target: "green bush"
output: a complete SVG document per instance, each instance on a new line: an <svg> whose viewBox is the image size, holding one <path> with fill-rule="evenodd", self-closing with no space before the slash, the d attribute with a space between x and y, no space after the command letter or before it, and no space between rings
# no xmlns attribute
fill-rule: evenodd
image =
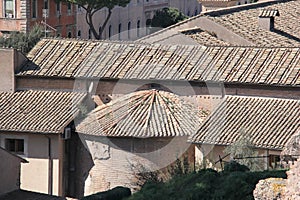
<svg viewBox="0 0 300 200"><path fill-rule="evenodd" d="M27 34L22 32L12 32L9 36L5 37L0 37L0 47L13 48L21 51L26 54L27 53L30 51L43 36L43 34L42 29L38 26L34 26L31 31Z"/></svg>
<svg viewBox="0 0 300 200"><path fill-rule="evenodd" d="M130 197L126 200L150 200L154 199L175 200L226 200L247 200L254 199L253 195L253 191L259 180L271 177L286 178L286 174L285 171L266 171L254 172L245 170L244 166L238 165L232 163L228 167L227 172L220 172L210 169L204 169L197 172L176 176L164 183L157 183L149 182L144 185L141 190Z"/></svg>
<svg viewBox="0 0 300 200"><path fill-rule="evenodd" d="M81 199L82 200L121 200L125 198L125 197L129 197L131 194L131 192L129 188L119 186L105 192L101 192L88 196L87 196Z"/></svg>
<svg viewBox="0 0 300 200"><path fill-rule="evenodd" d="M243 172L250 171L250 170L247 166L239 164L238 162L234 161L230 161L230 162L225 164L224 171L225 172L230 172L239 171Z"/></svg>

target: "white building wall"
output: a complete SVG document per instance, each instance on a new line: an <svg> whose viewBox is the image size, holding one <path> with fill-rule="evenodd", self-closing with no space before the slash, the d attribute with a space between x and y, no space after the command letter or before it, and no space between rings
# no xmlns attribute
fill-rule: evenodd
<svg viewBox="0 0 300 200"><path fill-rule="evenodd" d="M146 25L147 19L151 19L156 10L161 9L166 6L173 7L177 8L185 14L190 16L194 16L196 11L198 15L201 10L201 4L196 0L136 0L132 0L126 7L115 7L102 35L102 39L109 39L109 26L111 26L111 40L134 40L147 34ZM94 38L92 33L89 34L89 28L85 20L85 12L83 8L79 8L77 14L77 37L85 39ZM108 13L108 9L103 9L94 14L94 24L97 31L99 30L99 28L103 23ZM128 21L131 25L130 37L128 37ZM137 24L140 20L140 27L139 34L138 36ZM121 30L122 34L119 37L119 24L121 24Z"/></svg>

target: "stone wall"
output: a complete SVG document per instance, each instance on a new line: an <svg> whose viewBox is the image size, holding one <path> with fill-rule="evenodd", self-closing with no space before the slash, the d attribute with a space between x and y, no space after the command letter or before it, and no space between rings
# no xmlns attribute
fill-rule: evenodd
<svg viewBox="0 0 300 200"><path fill-rule="evenodd" d="M81 141L85 147L78 149L77 160L81 162L78 165L80 173L76 175L77 182L80 182L81 188L75 189L82 191L76 195L77 197L86 196L95 193L108 190L118 186L124 186L129 188L133 191L138 190L137 179L139 178L138 173L160 170L167 172L166 168L176 163L176 159L185 156L189 164L190 170L193 170L194 164L194 146L186 142L187 137L169 138L119 138L97 137L84 135L80 135Z"/></svg>
<svg viewBox="0 0 300 200"><path fill-rule="evenodd" d="M300 200L300 161L296 161L293 166L292 164L290 169L287 173L287 177L288 175L287 181L286 188L284 196L284 200Z"/></svg>

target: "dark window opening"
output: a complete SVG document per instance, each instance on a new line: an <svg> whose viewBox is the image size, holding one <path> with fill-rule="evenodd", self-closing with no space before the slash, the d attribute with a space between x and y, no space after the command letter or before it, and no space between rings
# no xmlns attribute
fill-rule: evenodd
<svg viewBox="0 0 300 200"><path fill-rule="evenodd" d="M140 20L138 20L137 23L137 37L140 37L140 29L139 31L140 27Z"/></svg>
<svg viewBox="0 0 300 200"><path fill-rule="evenodd" d="M6 150L10 151L11 152L18 154L24 154L24 139L5 139L5 146Z"/></svg>

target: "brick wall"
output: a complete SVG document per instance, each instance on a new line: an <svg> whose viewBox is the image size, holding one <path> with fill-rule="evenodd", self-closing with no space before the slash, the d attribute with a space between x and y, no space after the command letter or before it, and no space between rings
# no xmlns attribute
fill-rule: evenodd
<svg viewBox="0 0 300 200"><path fill-rule="evenodd" d="M81 188L76 189L83 192L85 196L91 194L101 191L104 191L120 185L131 188L133 191L138 188L135 183L137 179L136 173L145 170L155 170L162 169L167 172L165 168L169 165L174 164L176 158L180 157L185 151L191 168L193 169L194 163L194 146L186 143L187 137L173 138L149 138L145 139L131 138L110 138L102 137L84 136L80 138L87 148L82 147L78 149L77 156L79 166L78 170L82 173L77 173L77 181ZM83 195L77 194L79 197Z"/></svg>

